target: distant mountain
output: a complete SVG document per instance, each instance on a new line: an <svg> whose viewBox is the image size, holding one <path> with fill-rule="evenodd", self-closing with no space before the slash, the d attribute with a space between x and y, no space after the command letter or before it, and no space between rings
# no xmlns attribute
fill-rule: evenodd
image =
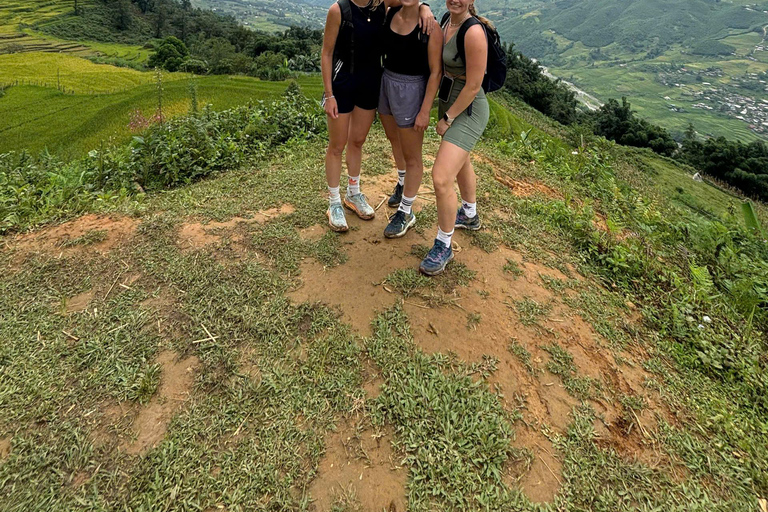
<svg viewBox="0 0 768 512"><path fill-rule="evenodd" d="M503 38L514 41L523 52L539 58L557 53L557 46L552 44L555 34L590 48L600 48L616 44L627 52L659 51L675 45L691 46L701 41L724 38L735 31L759 31L768 21L768 1L749 6L710 0L565 0L535 3L523 0L489 0L481 5L498 24Z"/></svg>

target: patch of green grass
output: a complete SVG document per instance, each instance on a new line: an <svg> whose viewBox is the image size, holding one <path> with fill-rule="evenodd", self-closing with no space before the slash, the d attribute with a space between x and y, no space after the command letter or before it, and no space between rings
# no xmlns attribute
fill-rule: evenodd
<svg viewBox="0 0 768 512"><path fill-rule="evenodd" d="M524 298L513 302L514 307L520 318L521 323L525 326L540 326L539 320L549 314L552 310L552 304L541 304L535 300L529 297Z"/></svg>
<svg viewBox="0 0 768 512"><path fill-rule="evenodd" d="M93 229L78 237L66 241L61 244L61 246L66 248L81 245L89 245L102 242L106 240L108 235L108 230Z"/></svg>
<svg viewBox="0 0 768 512"><path fill-rule="evenodd" d="M512 275L516 279L522 276L526 273L515 260L507 259L503 267L504 272Z"/></svg>
<svg viewBox="0 0 768 512"><path fill-rule="evenodd" d="M467 330L476 330L481 321L482 317L481 313L467 313Z"/></svg>
<svg viewBox="0 0 768 512"><path fill-rule="evenodd" d="M566 290L575 288L578 284L578 281L572 280L558 279L558 278L539 273L538 275L542 282L543 286L547 289L557 293L561 293Z"/></svg>
<svg viewBox="0 0 768 512"><path fill-rule="evenodd" d="M394 289L405 297L409 297L424 289L429 289L434 287L435 281L429 277L421 274L417 269L410 268L398 269L389 274L384 280L384 283L391 285Z"/></svg>
<svg viewBox="0 0 768 512"><path fill-rule="evenodd" d="M471 244L478 247L487 253L491 253L498 249L499 243L495 236L488 232L484 231L470 231Z"/></svg>
<svg viewBox="0 0 768 512"><path fill-rule="evenodd" d="M507 346L509 352L516 356L517 358L530 374L536 374L537 370L532 361L532 354L519 343L518 340L513 338Z"/></svg>
<svg viewBox="0 0 768 512"><path fill-rule="evenodd" d="M599 391L601 387L599 382L587 376L579 376L577 367L573 362L573 356L567 351L555 343L541 347L550 354L551 358L547 365L547 370L551 373L560 377L566 390L575 397L581 400L586 400L594 397L596 391Z"/></svg>
<svg viewBox="0 0 768 512"><path fill-rule="evenodd" d="M370 404L374 423L394 426L395 434L395 447L403 450L410 475L408 488L409 510L464 510L487 506L493 510L528 502L518 493L505 488L502 478L504 465L511 453L512 422L518 417L503 410L496 397L486 389L473 383L469 377L461 377L444 371L445 357L425 355L414 346L407 319L400 305L377 316L373 323L374 333L365 343L367 353L380 369L385 380L380 396Z"/></svg>

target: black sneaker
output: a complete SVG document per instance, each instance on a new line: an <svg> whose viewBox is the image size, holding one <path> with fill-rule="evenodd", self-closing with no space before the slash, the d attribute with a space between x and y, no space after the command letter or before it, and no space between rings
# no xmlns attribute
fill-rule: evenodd
<svg viewBox="0 0 768 512"><path fill-rule="evenodd" d="M402 198L403 190L404 186L399 184L399 181L396 185L394 190L387 202L388 206L392 208L396 208L400 205Z"/></svg>
<svg viewBox="0 0 768 512"><path fill-rule="evenodd" d="M455 228L464 229L475 231L481 229L482 225L480 218L478 214L471 218L466 215L462 207L461 206L457 212L455 224Z"/></svg>
<svg viewBox="0 0 768 512"><path fill-rule="evenodd" d="M384 234L385 238L398 238L403 236L407 233L408 229L414 225L416 221L416 217L413 213L407 214L399 209L395 214L390 217L389 223L385 229Z"/></svg>

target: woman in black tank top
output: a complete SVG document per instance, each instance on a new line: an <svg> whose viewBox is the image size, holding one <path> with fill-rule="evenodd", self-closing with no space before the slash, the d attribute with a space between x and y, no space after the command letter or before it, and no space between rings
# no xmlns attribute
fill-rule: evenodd
<svg viewBox="0 0 768 512"><path fill-rule="evenodd" d="M324 107L327 115L329 143L325 159L326 176L329 190L330 204L327 213L331 229L335 231L347 231L348 227L345 219L339 191L342 155L346 147L346 160L349 174L347 191L342 204L364 219L372 219L376 214L360 191L360 171L362 156L362 147L374 118L378 101L381 75L381 52L382 34L387 8L399 5L401 0L338 0L328 11L321 58L321 65L324 88ZM422 6L420 10L420 25L429 26L430 32L435 19L428 7Z"/></svg>
<svg viewBox="0 0 768 512"><path fill-rule="evenodd" d="M390 9L384 31L384 73L382 78L379 105L380 118L395 153L401 152L405 164L404 171L398 170L398 182L388 204L398 209L391 217L383 235L388 238L403 237L416 220L412 207L419 189L423 173L422 149L424 132L429 124L430 112L442 73L442 32L436 31L425 37L418 28L418 0L402 0L402 6Z"/></svg>

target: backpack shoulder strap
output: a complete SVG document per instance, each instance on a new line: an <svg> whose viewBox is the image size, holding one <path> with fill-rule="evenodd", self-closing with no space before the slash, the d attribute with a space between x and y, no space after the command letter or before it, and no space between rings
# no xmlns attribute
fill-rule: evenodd
<svg viewBox="0 0 768 512"><path fill-rule="evenodd" d="M346 22L352 25L353 21L351 6L351 0L336 0L341 10L342 24Z"/></svg>
<svg viewBox="0 0 768 512"><path fill-rule="evenodd" d="M466 33L471 26L478 24L483 25L483 29L485 30L484 24L479 20L476 17L472 16L465 21L460 27L456 36L457 38L457 45L458 53L454 60L461 57L462 63L466 61L465 57L465 53L464 42Z"/></svg>
<svg viewBox="0 0 768 512"><path fill-rule="evenodd" d="M450 12L446 12L442 17L440 23L440 25L443 29L445 26L450 17Z"/></svg>

